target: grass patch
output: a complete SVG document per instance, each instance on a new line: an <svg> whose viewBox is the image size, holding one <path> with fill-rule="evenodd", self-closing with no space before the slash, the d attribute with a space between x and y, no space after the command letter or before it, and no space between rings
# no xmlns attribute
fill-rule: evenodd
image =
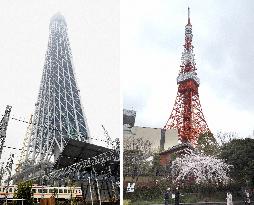
<svg viewBox="0 0 254 205"><path fill-rule="evenodd" d="M128 200L123 200L123 205L130 205L131 203L130 202L132 201Z"/></svg>
<svg viewBox="0 0 254 205"><path fill-rule="evenodd" d="M145 200L137 200L133 201L129 200L124 200L123 203L125 205L143 205L158 204L164 204L164 200L160 199L157 199L149 201ZM173 202L172 200L171 204Z"/></svg>

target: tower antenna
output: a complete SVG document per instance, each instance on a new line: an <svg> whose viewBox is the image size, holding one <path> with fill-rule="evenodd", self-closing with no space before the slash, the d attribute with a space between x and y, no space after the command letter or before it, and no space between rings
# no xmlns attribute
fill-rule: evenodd
<svg viewBox="0 0 254 205"><path fill-rule="evenodd" d="M188 6L188 24L190 24L190 8Z"/></svg>

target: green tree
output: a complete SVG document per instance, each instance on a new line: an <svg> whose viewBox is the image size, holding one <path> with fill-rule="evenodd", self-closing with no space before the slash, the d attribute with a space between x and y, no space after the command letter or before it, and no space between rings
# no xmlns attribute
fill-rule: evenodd
<svg viewBox="0 0 254 205"><path fill-rule="evenodd" d="M25 203L23 204L30 205L35 204L33 203L32 190L32 181L23 181L25 182L20 182L18 185L17 189L14 194L14 198L19 199L26 199Z"/></svg>
<svg viewBox="0 0 254 205"><path fill-rule="evenodd" d="M153 158L151 170L152 174L157 175L158 175L158 172L159 174L161 168L160 161L160 157L159 153L154 153L153 156Z"/></svg>
<svg viewBox="0 0 254 205"><path fill-rule="evenodd" d="M199 151L207 155L212 155L214 156L218 155L219 151L219 145L214 136L211 132L207 132L205 133L200 135L197 142L197 147Z"/></svg>
<svg viewBox="0 0 254 205"><path fill-rule="evenodd" d="M220 157L224 159L229 164L233 165L234 167L231 172L231 177L236 181L234 182L238 184L241 186L252 186L253 188L254 182L254 151L253 153L254 147L254 139L247 138L245 139L234 139L229 142L224 144L221 149Z"/></svg>

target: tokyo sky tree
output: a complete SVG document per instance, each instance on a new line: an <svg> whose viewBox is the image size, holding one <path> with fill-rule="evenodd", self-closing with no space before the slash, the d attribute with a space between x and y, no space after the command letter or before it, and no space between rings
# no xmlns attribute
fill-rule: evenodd
<svg viewBox="0 0 254 205"><path fill-rule="evenodd" d="M25 162L29 162L30 165L35 163L51 161L58 156L58 155L63 149L67 140L70 138L84 142L89 142L90 137L85 115L82 109L79 92L76 82L73 67L72 57L69 40L67 33L67 25L64 17L60 14L56 14L51 19L49 30L49 35L48 46L39 92L38 99L35 105L35 111L33 120L33 124L27 150Z"/></svg>

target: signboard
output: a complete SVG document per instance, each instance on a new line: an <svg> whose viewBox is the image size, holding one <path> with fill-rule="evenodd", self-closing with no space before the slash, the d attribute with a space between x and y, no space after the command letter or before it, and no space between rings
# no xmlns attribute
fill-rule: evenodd
<svg viewBox="0 0 254 205"><path fill-rule="evenodd" d="M134 192L135 183L130 184L132 183L128 183L127 190L127 192Z"/></svg>

